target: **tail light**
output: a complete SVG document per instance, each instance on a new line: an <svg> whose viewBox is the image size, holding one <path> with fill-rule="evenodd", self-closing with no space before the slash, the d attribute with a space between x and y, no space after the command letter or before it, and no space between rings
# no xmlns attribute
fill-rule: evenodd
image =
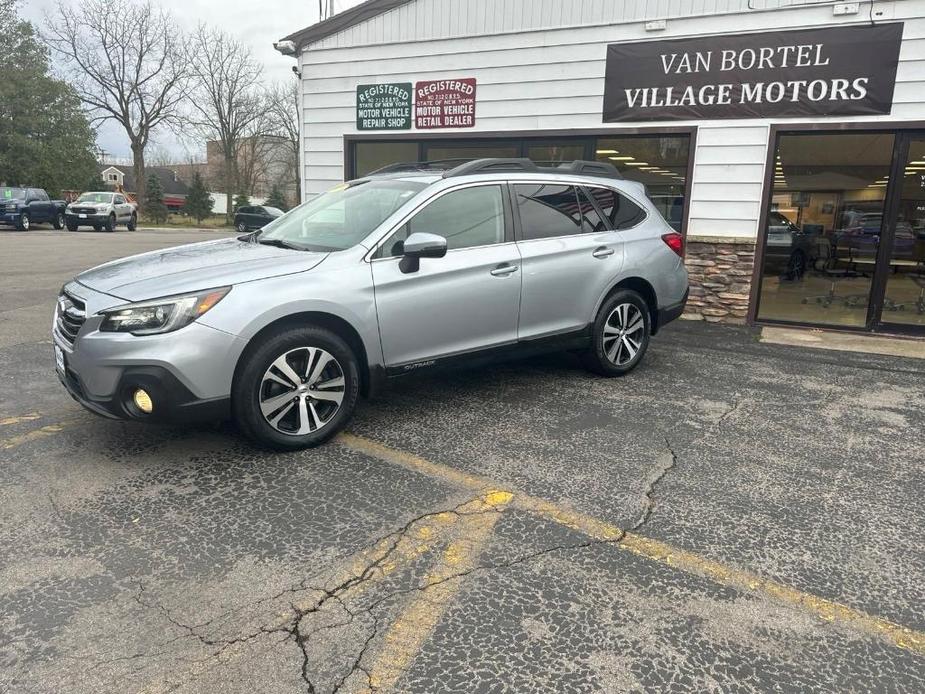
<svg viewBox="0 0 925 694"><path fill-rule="evenodd" d="M669 248L677 255L682 258L684 254L684 239L682 235L676 232L672 232L661 236L662 239Z"/></svg>

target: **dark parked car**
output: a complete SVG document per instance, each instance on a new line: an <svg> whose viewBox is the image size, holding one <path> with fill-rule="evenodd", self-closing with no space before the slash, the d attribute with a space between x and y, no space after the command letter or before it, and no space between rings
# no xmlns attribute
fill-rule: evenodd
<svg viewBox="0 0 925 694"><path fill-rule="evenodd" d="M236 212L234 219L234 223L237 230L242 233L261 228L284 214L284 212L277 207L259 206L247 206L239 208Z"/></svg>
<svg viewBox="0 0 925 694"><path fill-rule="evenodd" d="M29 230L34 223L51 223L58 231L64 227L66 202L62 200L51 200L45 190L35 188L15 187L0 187L0 224L14 226L20 230Z"/></svg>
<svg viewBox="0 0 925 694"><path fill-rule="evenodd" d="M780 212L772 211L768 214L767 227L767 243L765 255L765 269L778 269L785 278L795 280L801 278L814 259L814 243L818 235L808 228L801 229Z"/></svg>

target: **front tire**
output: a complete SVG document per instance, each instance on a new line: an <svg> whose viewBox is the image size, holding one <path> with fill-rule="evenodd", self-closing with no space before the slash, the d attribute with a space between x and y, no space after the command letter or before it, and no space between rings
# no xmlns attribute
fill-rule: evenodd
<svg viewBox="0 0 925 694"><path fill-rule="evenodd" d="M268 337L246 354L232 389L232 412L237 425L248 437L262 445L278 450L296 450L316 446L326 441L346 426L354 411L359 391L359 370L357 358L345 341L333 332L319 327L308 326L288 329Z"/></svg>
<svg viewBox="0 0 925 694"><path fill-rule="evenodd" d="M65 218L63 213L57 213L55 217L53 222L53 226L55 230L61 230L65 225Z"/></svg>
<svg viewBox="0 0 925 694"><path fill-rule="evenodd" d="M20 214L17 224L17 229L21 231L27 231L30 229L31 223L28 213L25 212Z"/></svg>
<svg viewBox="0 0 925 694"><path fill-rule="evenodd" d="M247 232L247 228L244 222L242 221L237 224L237 231L242 234Z"/></svg>
<svg viewBox="0 0 925 694"><path fill-rule="evenodd" d="M650 308L642 296L633 290L623 289L616 292L604 302L599 311L592 329L592 346L582 357L583 364L591 371L605 377L621 376L633 370L641 361L648 347L651 331Z"/></svg>
<svg viewBox="0 0 925 694"><path fill-rule="evenodd" d="M105 224L105 229L107 232L111 232L115 231L116 225L116 220L114 214L110 213Z"/></svg>
<svg viewBox="0 0 925 694"><path fill-rule="evenodd" d="M137 214L133 213L131 216L129 221L127 225L127 231L135 231L137 227Z"/></svg>
<svg viewBox="0 0 925 694"><path fill-rule="evenodd" d="M70 222L68 222L67 225L67 230L71 232L74 232L78 230L78 224Z"/></svg>

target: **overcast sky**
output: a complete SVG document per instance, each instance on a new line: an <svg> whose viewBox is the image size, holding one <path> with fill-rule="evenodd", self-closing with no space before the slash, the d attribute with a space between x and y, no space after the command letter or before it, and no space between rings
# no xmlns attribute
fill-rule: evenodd
<svg viewBox="0 0 925 694"><path fill-rule="evenodd" d="M159 0L161 5L175 16L182 27L193 27L200 21L209 22L232 34L250 46L265 68L265 79L272 81L295 79L290 71L296 60L281 55L273 49L272 42L318 21L318 0ZM109 123L100 128L98 144L113 157L130 157L128 142L120 126ZM22 15L40 27L45 21L45 13L53 10L57 0L21 0ZM181 160L186 156L183 149L172 142L175 138L164 132L155 146L176 154ZM336 11L341 11L353 5L358 4L359 0L335 0ZM65 0L77 4L80 0Z"/></svg>

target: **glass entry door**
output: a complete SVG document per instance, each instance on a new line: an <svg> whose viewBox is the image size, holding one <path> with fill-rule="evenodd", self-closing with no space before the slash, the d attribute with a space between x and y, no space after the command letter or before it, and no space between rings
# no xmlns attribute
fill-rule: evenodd
<svg viewBox="0 0 925 694"><path fill-rule="evenodd" d="M878 309L879 316L872 316L880 329L895 331L925 333L925 132L903 135L898 148L898 161L893 170L893 181L883 232L883 251L878 259L874 296L874 309Z"/></svg>

